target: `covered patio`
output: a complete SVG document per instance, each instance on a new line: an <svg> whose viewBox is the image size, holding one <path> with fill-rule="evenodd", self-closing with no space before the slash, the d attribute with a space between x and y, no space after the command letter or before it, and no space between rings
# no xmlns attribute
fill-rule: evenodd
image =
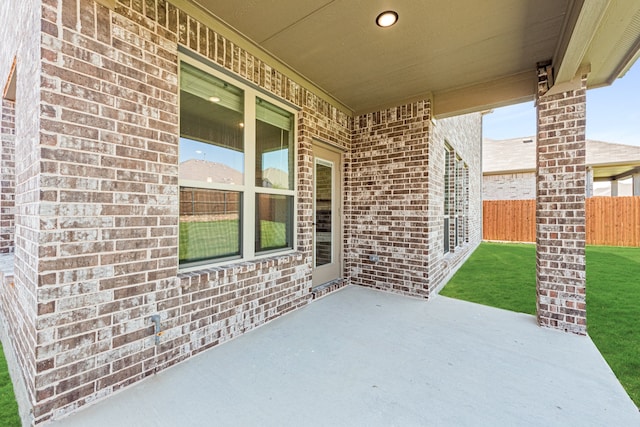
<svg viewBox="0 0 640 427"><path fill-rule="evenodd" d="M1 155L3 162L0 251L16 254L0 292L0 316L5 351L14 353L13 369L23 425L45 425L104 398L91 409L59 423L123 425L495 424L638 424L638 415L587 336L585 269L586 90L614 83L640 56L640 3L636 0L402 1L301 0L225 2L211 0L15 0L0 7ZM439 298L436 294L481 241L481 116L486 110L528 100L536 100L537 323L569 334L536 328L534 319ZM385 11L398 18L396 25L383 28L375 19ZM316 299L342 286L349 289Z"/></svg>
<svg viewBox="0 0 640 427"><path fill-rule="evenodd" d="M357 286L349 286L297 311L278 319L227 344L204 353L52 424L67 427L77 426L90 427L121 425L152 426L295 426L412 426L547 425L640 426L640 414L589 338L537 327L534 317L482 306L439 296L427 301L377 291Z"/></svg>

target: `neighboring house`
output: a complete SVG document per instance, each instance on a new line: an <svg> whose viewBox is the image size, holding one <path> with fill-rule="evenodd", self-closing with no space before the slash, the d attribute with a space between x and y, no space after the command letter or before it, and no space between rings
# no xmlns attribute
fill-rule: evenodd
<svg viewBox="0 0 640 427"><path fill-rule="evenodd" d="M504 140L483 139L483 200L523 200L536 198L536 144L535 137L527 137ZM591 140L586 141L587 196L614 195L640 195L640 146L635 146Z"/></svg>
<svg viewBox="0 0 640 427"><path fill-rule="evenodd" d="M543 138L538 144L556 149L537 156L541 175L560 183L552 191L555 202L571 197L574 207L583 202L569 192L585 187L581 151L586 88L608 84L633 64L640 29L625 18L640 15L638 2L617 0L589 9L582 2L497 0L491 8L473 0L458 2L403 2L397 28L376 27L377 2L227 2L175 0L4 0L0 6L0 57L2 181L2 249L14 268L5 272L0 292L3 344L11 366L24 424L45 423L308 304L312 300L349 283L426 299L435 294L481 241L481 110L536 97L539 128L551 135L565 118L568 136ZM579 248L585 234L577 230L585 218L573 214L570 220L540 232L538 271L539 324L584 335L585 330L583 255L579 249L545 258L547 246ZM560 256L573 267L559 275L552 266ZM547 215L549 200L540 199L540 215ZM557 245L557 234L571 244ZM564 168L554 166L563 157Z"/></svg>

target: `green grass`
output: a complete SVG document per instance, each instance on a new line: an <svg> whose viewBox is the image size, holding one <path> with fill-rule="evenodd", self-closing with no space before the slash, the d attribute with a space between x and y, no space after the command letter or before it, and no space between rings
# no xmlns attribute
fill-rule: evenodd
<svg viewBox="0 0 640 427"><path fill-rule="evenodd" d="M284 223L262 220L260 222L260 229L261 247L265 249L276 248L282 248L287 246L286 226Z"/></svg>
<svg viewBox="0 0 640 427"><path fill-rule="evenodd" d="M192 222L180 222L179 240L179 260L184 261L191 261L235 255L239 254L240 243L239 241L239 220L218 220L214 221ZM262 248L266 250L268 249L283 248L287 246L286 236L286 227L284 223L261 220L259 229Z"/></svg>
<svg viewBox="0 0 640 427"><path fill-rule="evenodd" d="M638 325L640 310L640 248L589 246L586 251L587 271L587 328L590 336L620 381L636 404L640 406L640 332ZM484 241L442 291L442 295L518 312L535 314L535 245L488 243Z"/></svg>
<svg viewBox="0 0 640 427"><path fill-rule="evenodd" d="M179 232L179 259L182 261L192 261L238 254L240 246L239 231L239 222L236 218L229 220L206 221L200 222L181 222Z"/></svg>
<svg viewBox="0 0 640 427"><path fill-rule="evenodd" d="M483 242L441 292L442 295L513 311L531 314L536 314L536 275L535 246L530 244L500 244Z"/></svg>
<svg viewBox="0 0 640 427"><path fill-rule="evenodd" d="M637 406L640 405L640 248L628 248L595 246L587 248L587 323L588 333Z"/></svg>
<svg viewBox="0 0 640 427"><path fill-rule="evenodd" d="M14 395L13 386L9 374L6 360L0 344L0 426L20 426L21 422L19 416L17 403Z"/></svg>

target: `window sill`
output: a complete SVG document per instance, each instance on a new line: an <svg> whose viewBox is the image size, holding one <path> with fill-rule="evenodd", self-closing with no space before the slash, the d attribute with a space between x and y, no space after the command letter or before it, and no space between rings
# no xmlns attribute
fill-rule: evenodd
<svg viewBox="0 0 640 427"><path fill-rule="evenodd" d="M210 274L225 276L227 271L231 270L237 273L236 269L243 269L252 270L262 268L264 263L275 262L275 265L296 261L298 259L302 262L303 256L302 252L293 250L267 254L247 260L237 259L220 261L181 268L178 271L178 279L182 278Z"/></svg>

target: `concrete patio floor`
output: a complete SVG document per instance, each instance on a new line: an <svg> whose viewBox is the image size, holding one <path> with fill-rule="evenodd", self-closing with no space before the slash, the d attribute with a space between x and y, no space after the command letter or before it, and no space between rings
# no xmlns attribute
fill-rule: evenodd
<svg viewBox="0 0 640 427"><path fill-rule="evenodd" d="M537 327L533 317L438 296L427 302L359 287L350 286L228 343L221 345L52 424L61 426L379 426L640 426L640 414L590 339Z"/></svg>

